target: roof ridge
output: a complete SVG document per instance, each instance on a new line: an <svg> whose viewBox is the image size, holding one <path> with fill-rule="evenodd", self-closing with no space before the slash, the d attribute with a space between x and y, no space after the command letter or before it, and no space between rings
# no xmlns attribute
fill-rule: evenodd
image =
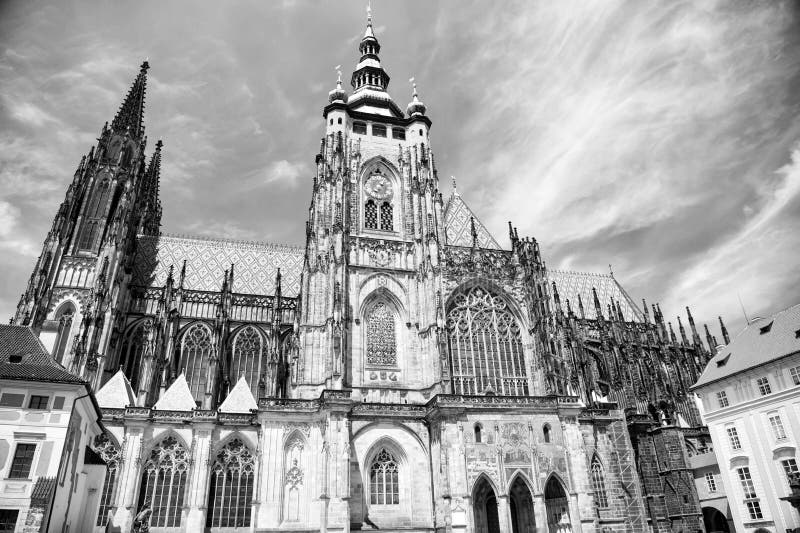
<svg viewBox="0 0 800 533"><path fill-rule="evenodd" d="M238 244L288 250L297 251L303 251L304 247L300 245L289 244L285 243L276 243L264 241L205 236L186 233L161 233L163 234L153 236L141 234L136 237L141 240L159 240L163 239L170 240L190 240L207 242L212 243L219 243Z"/></svg>

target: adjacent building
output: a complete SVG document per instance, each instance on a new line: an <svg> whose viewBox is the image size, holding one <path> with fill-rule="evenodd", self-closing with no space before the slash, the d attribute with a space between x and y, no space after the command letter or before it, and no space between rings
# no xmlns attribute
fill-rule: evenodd
<svg viewBox="0 0 800 533"><path fill-rule="evenodd" d="M704 416L712 437L724 488L737 531L782 533L800 527L800 514L784 498L791 494L790 477L798 472L800 433L800 304L769 317L753 319L745 329L717 352L693 388L702 401Z"/></svg>
<svg viewBox="0 0 800 533"><path fill-rule="evenodd" d="M92 531L94 515L87 515L86 509L97 509L105 478L106 464L89 446L103 430L99 423L100 411L86 382L71 373L55 362L33 332L27 327L0 325L0 531L31 533L35 532Z"/></svg>

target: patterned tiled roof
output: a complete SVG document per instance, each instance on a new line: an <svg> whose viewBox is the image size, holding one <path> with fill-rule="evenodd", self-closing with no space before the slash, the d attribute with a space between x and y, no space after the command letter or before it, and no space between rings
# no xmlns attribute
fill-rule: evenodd
<svg viewBox="0 0 800 533"><path fill-rule="evenodd" d="M769 317L754 320L711 359L693 388L700 387L780 358L800 352L800 303Z"/></svg>
<svg viewBox="0 0 800 533"><path fill-rule="evenodd" d="M33 332L27 327L7 325L0 325L0 379L5 379L70 383L84 383L81 379L69 372L54 360ZM21 362L17 363L10 362L10 356L21 356Z"/></svg>
<svg viewBox="0 0 800 533"><path fill-rule="evenodd" d="M242 294L269 295L274 293L277 269L281 268L282 280L282 295L294 297L299 293L300 279L304 254L303 248L255 242L162 235L158 236L140 236L134 268L133 281L136 285L160 287L165 284L170 266L174 265L174 275L176 282L184 260L186 261L186 274L184 289L216 292L221 289L224 273L234 264L234 275L233 292Z"/></svg>
<svg viewBox="0 0 800 533"><path fill-rule="evenodd" d="M592 288L596 289L603 314L607 314L607 307L613 300L619 303L626 321L641 321L643 317L640 310L612 275L569 271L549 270L548 275L549 279L556 284L562 304L568 299L573 312L579 315L578 304L578 295L580 295L586 318L594 319L596 316Z"/></svg>
<svg viewBox="0 0 800 533"><path fill-rule="evenodd" d="M445 232L448 245L469 247L472 246L472 236L470 218L474 219L475 228L479 247L491 249L502 249L501 247L464 201L458 193L453 191L445 207Z"/></svg>

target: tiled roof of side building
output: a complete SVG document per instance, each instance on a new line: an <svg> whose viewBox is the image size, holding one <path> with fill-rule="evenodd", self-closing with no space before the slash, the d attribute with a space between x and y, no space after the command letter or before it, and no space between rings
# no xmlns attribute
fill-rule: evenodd
<svg viewBox="0 0 800 533"><path fill-rule="evenodd" d="M274 295L277 270L281 269L281 289L284 296L293 297L298 295L304 254L303 248L286 245L271 244L258 242L162 235L158 236L139 236L137 253L134 264L133 281L134 285L158 287L164 286L171 265L176 285L184 261L186 261L186 275L183 288L190 290L217 292L221 289L225 271L234 266L233 292L254 295Z"/></svg>
<svg viewBox="0 0 800 533"><path fill-rule="evenodd" d="M793 354L800 353L800 303L768 317L754 320L711 359L693 388L696 389L720 380Z"/></svg>
<svg viewBox="0 0 800 533"><path fill-rule="evenodd" d="M26 327L9 325L0 325L0 379L54 382L81 384L85 382L71 373L54 360L30 328ZM20 356L19 362L12 362L12 356Z"/></svg>

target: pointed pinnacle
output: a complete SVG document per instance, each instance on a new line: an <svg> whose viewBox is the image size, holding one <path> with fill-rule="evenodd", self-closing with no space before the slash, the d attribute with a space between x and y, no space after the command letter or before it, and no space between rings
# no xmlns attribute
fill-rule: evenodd
<svg viewBox="0 0 800 533"><path fill-rule="evenodd" d="M144 132L143 120L146 85L146 77L149 66L148 61L144 61L141 66L140 70L118 112L111 124L111 129L117 133L128 132L133 137L138 139L142 137Z"/></svg>

